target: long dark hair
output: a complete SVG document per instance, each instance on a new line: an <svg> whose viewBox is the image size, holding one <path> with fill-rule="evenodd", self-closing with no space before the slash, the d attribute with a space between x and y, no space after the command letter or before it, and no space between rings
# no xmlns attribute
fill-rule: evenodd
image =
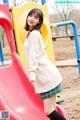
<svg viewBox="0 0 80 120"><path fill-rule="evenodd" d="M43 22L43 14L41 10L37 8L35 8L31 10L28 14L26 19L26 23L24 27L24 28L27 32L29 30L29 26L27 22L28 16L29 16L35 13L36 14L39 16L40 23L35 26L31 31L34 30L40 30L41 27Z"/></svg>

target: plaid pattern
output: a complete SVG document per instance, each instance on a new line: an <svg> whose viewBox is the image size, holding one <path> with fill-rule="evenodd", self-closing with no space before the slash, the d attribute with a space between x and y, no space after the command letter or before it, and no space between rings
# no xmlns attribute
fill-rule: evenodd
<svg viewBox="0 0 80 120"><path fill-rule="evenodd" d="M47 92L41 93L40 92L40 97L42 100L48 98L57 94L61 92L62 90L61 82L58 86L53 89Z"/></svg>

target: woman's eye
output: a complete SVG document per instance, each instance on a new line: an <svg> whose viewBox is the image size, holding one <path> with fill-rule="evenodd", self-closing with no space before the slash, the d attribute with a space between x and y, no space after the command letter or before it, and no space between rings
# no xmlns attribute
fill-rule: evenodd
<svg viewBox="0 0 80 120"><path fill-rule="evenodd" d="M32 15L29 16L32 17Z"/></svg>
<svg viewBox="0 0 80 120"><path fill-rule="evenodd" d="M38 17L35 17L35 19L38 19Z"/></svg>
<svg viewBox="0 0 80 120"><path fill-rule="evenodd" d="M38 19L38 17L35 17L35 19Z"/></svg>

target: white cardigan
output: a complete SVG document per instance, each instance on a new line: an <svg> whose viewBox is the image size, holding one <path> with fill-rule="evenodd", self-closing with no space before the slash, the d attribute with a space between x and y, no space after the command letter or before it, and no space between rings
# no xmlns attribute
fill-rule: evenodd
<svg viewBox="0 0 80 120"><path fill-rule="evenodd" d="M56 87L62 80L61 76L58 70L55 65L55 64L52 63L48 58L46 52L44 48L44 45L40 32L36 30L35 30L31 32L29 36L25 41L24 43L24 47L26 55L28 61L30 76L30 81L35 81L34 84L35 92L38 93L42 93L50 90Z"/></svg>

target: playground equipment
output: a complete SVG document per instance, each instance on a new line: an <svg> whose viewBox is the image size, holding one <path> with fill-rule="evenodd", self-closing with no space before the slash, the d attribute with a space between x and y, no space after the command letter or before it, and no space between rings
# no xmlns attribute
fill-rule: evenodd
<svg viewBox="0 0 80 120"><path fill-rule="evenodd" d="M74 36L75 43L76 49L76 53L78 65L79 76L80 74L80 52L79 43L78 36L77 27L75 23L76 22L70 21L65 21L67 22L56 23L51 25L51 28L56 28L57 27L69 25L69 24L72 25Z"/></svg>
<svg viewBox="0 0 80 120"><path fill-rule="evenodd" d="M0 61L4 61L3 55L2 51L1 42L0 43Z"/></svg>

